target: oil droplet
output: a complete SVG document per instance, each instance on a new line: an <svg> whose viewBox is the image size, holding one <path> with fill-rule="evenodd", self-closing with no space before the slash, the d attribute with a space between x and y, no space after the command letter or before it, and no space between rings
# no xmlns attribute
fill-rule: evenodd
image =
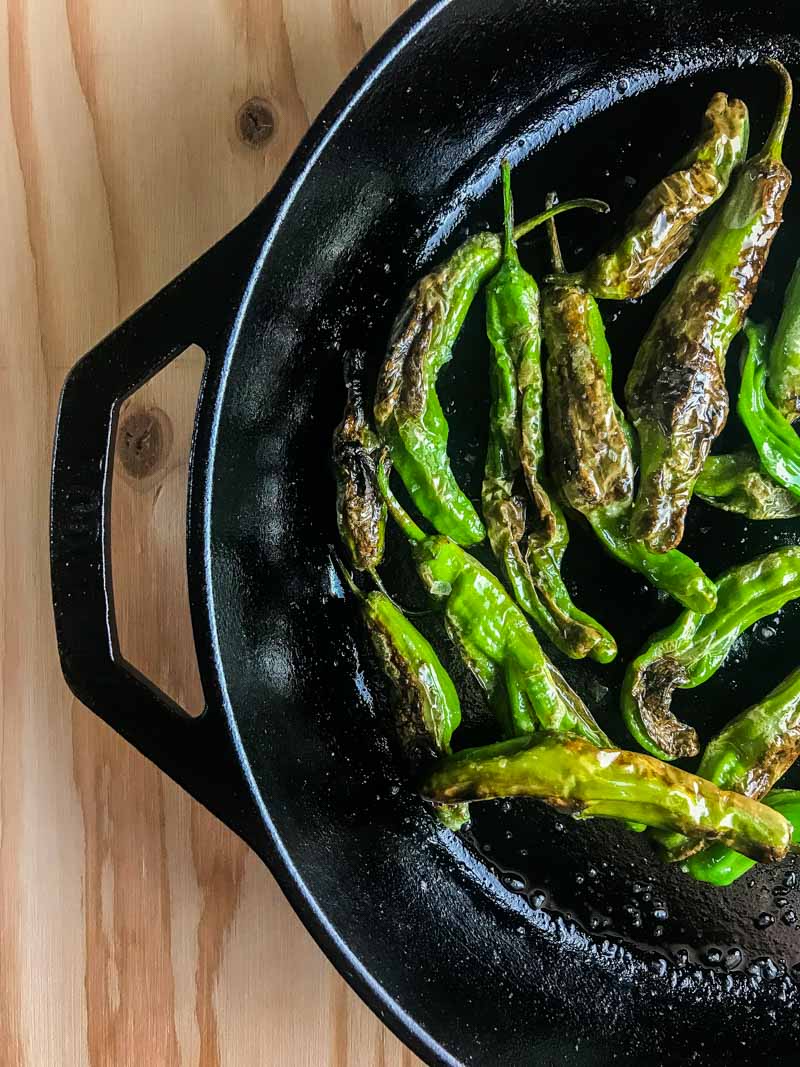
<svg viewBox="0 0 800 1067"><path fill-rule="evenodd" d="M515 875L510 874L503 877L502 881L506 888L515 893L519 893L524 892L526 888L526 884L523 879Z"/></svg>
<svg viewBox="0 0 800 1067"><path fill-rule="evenodd" d="M669 917L668 911L666 907L656 907L653 912L653 918L660 922L665 922Z"/></svg>
<svg viewBox="0 0 800 1067"><path fill-rule="evenodd" d="M627 92L630 86L630 83L628 79L623 77L618 80L617 85L617 89L620 94L623 94Z"/></svg>
<svg viewBox="0 0 800 1067"><path fill-rule="evenodd" d="M531 905L536 909L542 908L545 902L545 894L540 891L537 891L531 894L530 899Z"/></svg>
<svg viewBox="0 0 800 1067"><path fill-rule="evenodd" d="M797 917L795 911L792 909L787 909L781 917L783 923L788 926L792 927L797 924Z"/></svg>
<svg viewBox="0 0 800 1067"><path fill-rule="evenodd" d="M727 950L724 963L726 968L733 971L741 965L743 957L742 952L738 947L734 946Z"/></svg>
<svg viewBox="0 0 800 1067"><path fill-rule="evenodd" d="M674 958L677 965L681 967L686 966L690 957L687 949L681 948L674 951Z"/></svg>
<svg viewBox="0 0 800 1067"><path fill-rule="evenodd" d="M721 964L723 957L722 951L718 948L713 947L706 950L705 955L705 959L708 964L714 966Z"/></svg>
<svg viewBox="0 0 800 1067"><path fill-rule="evenodd" d="M797 883L797 877L796 872L790 870L784 877L783 883L786 888L794 888Z"/></svg>
<svg viewBox="0 0 800 1067"><path fill-rule="evenodd" d="M754 921L757 928L762 929L766 929L773 925L775 921L775 916L768 912L762 912Z"/></svg>

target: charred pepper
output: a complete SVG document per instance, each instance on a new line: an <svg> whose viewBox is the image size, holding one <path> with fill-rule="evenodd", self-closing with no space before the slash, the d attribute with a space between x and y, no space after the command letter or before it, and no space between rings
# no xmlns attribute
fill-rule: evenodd
<svg viewBox="0 0 800 1067"><path fill-rule="evenodd" d="M768 696L733 719L706 747L697 774L723 789L730 790L756 800L761 800L800 757L800 670L796 670L780 683ZM672 861L684 859L702 847L702 843L678 834L664 834L657 838L667 860Z"/></svg>
<svg viewBox="0 0 800 1067"><path fill-rule="evenodd" d="M723 843L716 843L690 858L685 868L693 878L718 886L728 886L753 868L755 861ZM800 792L792 790L776 789L763 799L762 805L771 808L783 816L792 827L792 844L796 846L800 845Z"/></svg>
<svg viewBox="0 0 800 1067"><path fill-rule="evenodd" d="M749 116L745 104L722 93L713 96L705 113L703 128L697 142L670 174L651 190L630 218L619 244L614 250L597 256L583 271L565 275L561 266L555 268L557 273L546 280L581 287L598 299L624 300L638 298L649 292L685 253L694 241L698 220L725 193L734 170L746 157L749 135Z"/></svg>
<svg viewBox="0 0 800 1067"><path fill-rule="evenodd" d="M374 410L377 429L391 453L391 458L417 509L442 534L467 547L484 539L485 529L472 503L458 486L450 464L447 449L449 428L436 392L436 380L442 368L451 359L452 349L477 291L501 264L502 242L497 234L481 233L469 238L452 256L415 285L393 327L388 353L379 374ZM547 220L548 213L518 225L514 235L518 239ZM584 207L606 211L608 206L598 201L583 200L561 205L558 211Z"/></svg>
<svg viewBox="0 0 800 1067"><path fill-rule="evenodd" d="M682 539L686 513L695 484L713 443L725 424L729 406L724 373L728 346L740 330L782 218L783 205L791 183L791 174L780 158L792 102L792 84L788 72L776 61L769 61L783 79L783 101L764 149L742 167L718 213L711 221L642 342L626 386L627 405L639 435L641 447L641 479L632 521L632 534L654 552L664 552L677 546Z"/></svg>
<svg viewBox="0 0 800 1067"><path fill-rule="evenodd" d="M466 663L489 696L494 708L504 717L501 726L506 736L524 735L537 729L537 724L546 729L579 733L595 745L607 744L607 739L579 697L545 655L523 613L492 574L452 540L443 536L427 536L402 508L391 491L385 471L379 467L379 481L391 514L410 544L418 572L428 592L443 615L449 635Z"/></svg>
<svg viewBox="0 0 800 1067"><path fill-rule="evenodd" d="M387 509L376 480L376 466L381 449L380 441L367 420L363 394L363 372L364 356L362 352L352 351L345 356L344 369L347 397L344 415L333 436L333 458L337 490L336 501L337 523L341 539L356 570L375 574L384 556Z"/></svg>
<svg viewBox="0 0 800 1067"><path fill-rule="evenodd" d="M717 508L743 515L752 520L779 520L800 517L800 498L774 482L764 470L756 453L748 449L734 453L709 456L695 485L694 495Z"/></svg>
<svg viewBox="0 0 800 1067"><path fill-rule="evenodd" d="M432 646L387 595L378 590L363 594L343 570L352 592L357 596L370 639L378 660L392 687L394 719L393 724L403 755L412 772L416 773L433 759L449 753L453 734L461 722L461 706L456 689ZM440 817L449 828L458 829L470 818L467 805L451 809L441 808Z"/></svg>
<svg viewBox="0 0 800 1067"><path fill-rule="evenodd" d="M577 818L599 817L630 820L660 829L688 832L707 841L717 840L759 862L772 862L785 856L791 840L791 826L775 811L738 794L721 790L703 779L645 755L622 751L614 748L597 749L582 738L541 732L534 735L460 752L444 759L424 778L420 791L425 798L442 804L520 796L539 798Z"/></svg>
<svg viewBox="0 0 800 1067"><path fill-rule="evenodd" d="M579 285L569 282L553 281L545 287L543 299L543 327L548 356L546 365L551 472L568 505L587 519L599 540L611 555L693 610L704 612L714 609L717 594L713 583L693 560L676 550L661 555L651 551L630 537L629 525L633 502L634 465L631 446L632 431L612 392L612 359L599 309L595 299ZM563 263L554 221L548 222L554 267L563 273Z"/></svg>
<svg viewBox="0 0 800 1067"><path fill-rule="evenodd" d="M742 370L742 378L737 410L742 421L747 429L764 469L776 483L800 498L800 439L789 421L768 395L766 351L770 328L749 323L745 328L748 346Z"/></svg>
<svg viewBox="0 0 800 1067"><path fill-rule="evenodd" d="M699 750L697 734L693 728L679 721L671 710L672 693L675 688L692 689L708 680L718 669L738 637L759 619L776 611L800 595L800 547L785 547L728 570L717 583L717 605L714 611L705 615L685 610L672 625L653 635L627 669L622 688L622 713L629 731L643 748L662 759L670 760L695 755Z"/></svg>
<svg viewBox="0 0 800 1067"><path fill-rule="evenodd" d="M771 399L787 420L794 421L800 416L800 261L798 261L785 296L784 307L769 354L767 385Z"/></svg>
<svg viewBox="0 0 800 1067"><path fill-rule="evenodd" d="M500 563L519 604L556 646L575 659L589 655L601 662L608 662L616 656L616 645L610 634L597 622L574 605L561 575L561 562L570 537L565 517L546 486L544 467L543 411L539 290L535 279L522 267L515 247L509 163L502 163L504 202L504 245L502 265L486 288L486 324L491 347L490 377L491 393L490 434L482 492L482 508L492 550ZM529 494L533 513L525 550L521 547L529 520L525 496Z"/></svg>

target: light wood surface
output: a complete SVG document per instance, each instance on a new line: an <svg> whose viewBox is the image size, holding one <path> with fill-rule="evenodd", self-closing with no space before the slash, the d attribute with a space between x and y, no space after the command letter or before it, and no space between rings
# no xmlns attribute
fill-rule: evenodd
<svg viewBox="0 0 800 1067"><path fill-rule="evenodd" d="M399 0L0 0L0 483L2 487L0 670L0 1062L5 1067L174 1067L294 1067L410 1067L417 1062L344 985L307 935L262 865L242 844L69 696L58 667L51 613L47 540L49 467L55 405L64 374L74 360L238 221L264 195L309 122L363 51L407 4ZM121 422L126 463L116 462L113 523L115 582L123 647L128 657L190 709L201 702L190 639L183 567L186 455L202 354L194 349L128 401ZM276 118L273 136L255 148L237 135L236 113L253 96L266 99Z"/></svg>

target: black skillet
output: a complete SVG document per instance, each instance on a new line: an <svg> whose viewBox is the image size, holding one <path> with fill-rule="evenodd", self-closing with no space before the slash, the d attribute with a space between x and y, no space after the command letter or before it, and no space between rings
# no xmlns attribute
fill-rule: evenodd
<svg viewBox="0 0 800 1067"><path fill-rule="evenodd" d="M532 803L485 805L476 813L473 836L461 840L439 829L403 779L384 740L385 693L368 657L353 605L343 598L327 555L335 533L327 449L342 399L339 368L345 346L365 346L376 370L393 315L414 278L472 229L499 223L498 160L513 158L519 216L540 209L546 191L608 198L618 219L683 150L713 89L736 92L751 105L754 144L765 132L778 95L773 75L751 65L766 53L780 56L800 75L800 11L795 0L456 0L419 3L383 38L326 108L270 195L246 221L81 361L66 381L57 431L52 500L52 579L58 637L65 677L81 699L243 837L268 864L314 937L371 1007L427 1062L491 1064L729 1062L757 1054L794 1063L800 1046L794 966L800 962L800 900L792 859L724 891L693 884L658 864L643 839L617 827L573 824ZM208 709L200 720L190 720L123 662L116 645L106 524L115 412L124 398L192 341L205 347L209 362L198 410L190 485L188 564L194 630ZM708 733L794 667L800 615L791 608L743 640L719 677L679 703ZM581 602L620 635L623 660L672 609L614 564L576 528L567 566ZM458 475L477 493L486 417L486 360L478 305L442 385ZM748 525L700 506L695 509L686 545L713 572L792 537L791 527ZM615 703L620 670L566 665L569 674L618 741L624 738ZM634 307L606 308L620 381L660 293ZM793 198L759 298L758 314L771 314L797 248L798 212ZM610 232L611 222L575 213L560 226L569 258L575 265ZM401 544L393 542L385 580L413 604L417 589ZM464 689L468 737L481 735L480 699L450 658ZM800 120L786 149L789 164L800 165ZM533 240L524 251L532 268L542 270L541 247Z"/></svg>

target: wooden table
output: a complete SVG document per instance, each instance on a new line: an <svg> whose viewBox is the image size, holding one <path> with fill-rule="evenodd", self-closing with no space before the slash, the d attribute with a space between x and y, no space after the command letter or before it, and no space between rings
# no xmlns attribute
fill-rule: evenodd
<svg viewBox="0 0 800 1067"><path fill-rule="evenodd" d="M2 629L0 641L0 1062L5 1067L181 1067L410 1066L417 1063L344 985L300 925L266 870L246 847L69 696L59 672L51 613L47 543L49 466L56 401L65 372L74 360L238 221L264 195L308 124L358 57L407 4L401 0L5 0L0 25L0 252L0 454L2 458ZM191 350L127 402L122 418L114 486L114 577L123 652L187 708L197 708L200 695L189 630L183 544L187 448L202 354Z"/></svg>

